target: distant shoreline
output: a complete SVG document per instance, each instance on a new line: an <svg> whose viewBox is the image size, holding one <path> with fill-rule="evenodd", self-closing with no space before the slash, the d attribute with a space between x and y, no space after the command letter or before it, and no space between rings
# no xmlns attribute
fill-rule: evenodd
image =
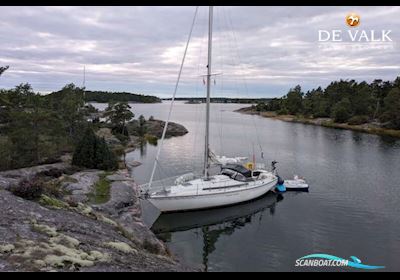
<svg viewBox="0 0 400 280"><path fill-rule="evenodd" d="M147 102L131 101L125 101L129 104L158 104L162 103L162 101L154 102ZM84 101L88 103L103 104L108 104L111 102L109 101Z"/></svg>
<svg viewBox="0 0 400 280"><path fill-rule="evenodd" d="M235 112L252 115L258 115L262 117L274 119L289 122L306 124L325 127L332 128L349 130L371 134L394 137L400 139L400 130L398 130L383 128L371 123L368 123L360 125L350 125L346 123L337 123L333 122L331 118L318 118L314 119L301 116L287 115L279 115L275 112L271 111L267 112L260 112L255 110L250 107L245 107L234 111Z"/></svg>
<svg viewBox="0 0 400 280"><path fill-rule="evenodd" d="M255 104L259 102L268 102L273 98L238 98L218 97L212 97L210 100L211 103L224 103L245 104ZM175 101L183 101L190 102L186 104L193 104L193 103L197 104L206 103L206 98L204 97L178 97L180 98L175 98ZM171 98L162 98L162 101L170 101L173 99Z"/></svg>

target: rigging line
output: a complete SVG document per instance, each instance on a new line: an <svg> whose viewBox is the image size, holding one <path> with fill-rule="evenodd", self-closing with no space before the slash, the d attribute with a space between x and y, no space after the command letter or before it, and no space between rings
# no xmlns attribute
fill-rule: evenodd
<svg viewBox="0 0 400 280"><path fill-rule="evenodd" d="M200 97L199 92L199 84L201 83L202 79L199 74L200 74L200 69L202 58L204 45L205 43L206 37L205 35L207 31L207 25L204 25L204 27L201 38L202 38L202 42L201 43L199 56L197 70L197 76L195 97L198 98ZM192 150L194 155L192 158L192 162L193 172L198 168L194 165L196 165L196 162L197 148L201 145L197 145L197 144L199 125L195 125L194 137L193 146ZM198 124L200 123L199 106L200 108L199 104L195 104L195 123ZM199 16L199 20L203 17Z"/></svg>
<svg viewBox="0 0 400 280"><path fill-rule="evenodd" d="M184 53L180 67L180 68L173 95L169 111L167 120L164 127L161 140L161 143L158 149L150 179L149 184L149 188L150 190L151 186L154 176L155 171L157 167L158 162L162 147L163 143L171 116L172 110L175 100L175 98L179 84L181 75L183 70L183 67L187 52L192 34L196 20L198 11L198 6L196 6L196 7L192 23L188 37Z"/></svg>
<svg viewBox="0 0 400 280"><path fill-rule="evenodd" d="M161 180L160 180L162 187L166 188L165 181L170 177L169 175L164 169L161 163L159 163L158 167L159 165L158 173L161 174Z"/></svg>
<svg viewBox="0 0 400 280"><path fill-rule="evenodd" d="M236 48L237 57L240 63L241 59L240 55L238 51L238 47L237 38L234 30L232 21L230 13L228 11L228 18L232 32ZM255 120L254 115L251 115L251 117L256 133L257 140L259 148L260 148L260 152L264 155L264 153L259 136L258 132L258 128L256 123ZM248 87L246 78L243 75L242 77L245 87L245 92L248 98L250 98L248 91ZM241 66L243 72L245 72L243 66Z"/></svg>
<svg viewBox="0 0 400 280"><path fill-rule="evenodd" d="M227 17L225 9L223 9L223 13L227 31L225 34L227 45L228 50L231 54L230 56L233 69L235 69L235 65L239 65L239 61L235 60L234 54L233 37L232 32L229 33L229 26ZM243 147L247 147L247 151L252 151L253 144L249 140L247 133L244 133L244 136L245 137L241 138L243 143ZM233 74L234 89L237 95L239 96L239 87L237 79ZM243 131L247 131L247 127L244 121L243 122L241 117L239 123L242 127ZM251 153L247 154L251 157Z"/></svg>
<svg viewBox="0 0 400 280"><path fill-rule="evenodd" d="M221 53L219 62L220 62L221 71L220 72L222 73L221 78L219 82L219 91L222 97L223 95L223 72L224 74L223 64L224 62L223 57L222 45L221 40L219 35L218 37L217 44L219 52ZM219 125L220 155L224 155L223 136L223 124L222 107L222 103L219 103L219 111L220 109L219 116ZM220 14L220 10L216 9L217 16L217 20L216 29L220 35L221 33L222 35L222 28Z"/></svg>

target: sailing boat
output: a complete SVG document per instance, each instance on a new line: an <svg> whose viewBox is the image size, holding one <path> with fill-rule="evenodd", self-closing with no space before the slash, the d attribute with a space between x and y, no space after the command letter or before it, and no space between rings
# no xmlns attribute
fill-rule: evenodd
<svg viewBox="0 0 400 280"><path fill-rule="evenodd" d="M160 190L152 191L154 174L156 169L161 148L160 144L154 164L150 180L146 186L145 196L149 202L159 209L162 213L186 211L219 207L241 203L255 199L265 194L273 188L274 188L278 181L278 177L274 171L269 171L262 168L257 168L255 162L246 166L239 164L234 157L231 162L224 157L224 162L220 162L220 171L215 175L210 175L210 170L212 163L218 163L218 157L213 154L210 149L209 137L210 119L210 82L212 74L211 70L212 62L212 41L213 9L212 5L209 9L208 52L207 78L206 117L205 145L204 154L204 167L203 174L197 178L192 173L183 175L176 179L172 184L165 186ZM170 115L165 125L161 142L163 141L168 124ZM181 71L188 46L187 44L181 67ZM173 104L177 86L176 85L174 94L171 105ZM181 72L178 75L178 84Z"/></svg>

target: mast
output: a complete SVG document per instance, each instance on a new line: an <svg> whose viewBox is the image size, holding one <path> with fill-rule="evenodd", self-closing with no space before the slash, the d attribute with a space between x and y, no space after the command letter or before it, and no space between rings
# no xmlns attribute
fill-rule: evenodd
<svg viewBox="0 0 400 280"><path fill-rule="evenodd" d="M86 97L85 91L86 81L86 69L84 64L83 71L83 84L82 82L83 92L84 106L86 105L85 97Z"/></svg>
<svg viewBox="0 0 400 280"><path fill-rule="evenodd" d="M86 69L84 64L83 71L83 85L82 83L83 87L85 87L86 81Z"/></svg>
<svg viewBox="0 0 400 280"><path fill-rule="evenodd" d="M212 47L212 35L213 13L213 6L209 6L209 23L208 46L208 54L207 77L207 87L206 110L206 121L205 144L205 150L204 167L204 171L205 179L208 179L209 175L208 173L209 167L209 156L210 152L209 147L209 135L210 113L210 103L211 73L211 69Z"/></svg>

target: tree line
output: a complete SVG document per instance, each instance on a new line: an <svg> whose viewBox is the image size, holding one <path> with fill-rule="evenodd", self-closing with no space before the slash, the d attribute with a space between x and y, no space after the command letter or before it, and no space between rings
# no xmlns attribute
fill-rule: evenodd
<svg viewBox="0 0 400 280"><path fill-rule="evenodd" d="M57 162L62 155L66 153L72 153L82 137L81 137L89 126L87 119L89 114L93 109L86 105L83 98L84 94L84 89L71 84L67 85L55 95L48 95L44 96L34 92L30 84L21 84L10 90L0 89L0 170L14 169L41 164Z"/></svg>
<svg viewBox="0 0 400 280"><path fill-rule="evenodd" d="M133 101L150 102L158 100L154 97L134 95L127 93L91 92L72 84L68 84L60 90L47 95L43 95L34 92L29 83L19 85L12 89L0 89L0 171L26 167L42 164L58 162L61 156L67 154L73 154L72 164L80 167L114 170L118 168L118 157L124 155L123 147L117 148L108 146L104 139L99 137L94 133L101 127L110 127L113 133L119 139L123 145L128 143L130 139L126 125L134 116L128 103ZM86 104L87 100L95 100L101 102L110 102L104 115L107 119L107 123L100 123L99 118L93 118L93 113L98 112L92 105ZM0 67L0 77L10 67ZM138 128L139 135L143 129L143 125Z"/></svg>
<svg viewBox="0 0 400 280"><path fill-rule="evenodd" d="M59 162L61 157L66 154L72 154L72 165L80 167L107 170L116 170L119 166L119 157L125 156L125 149L130 140L130 132L143 138L146 134L146 121L143 116L138 117L138 127L128 129L127 125L135 116L127 102L110 102L103 115L107 122L101 122L96 118L92 118L92 113L98 111L91 105L85 103L84 98L85 90L72 84L67 85L59 91L48 95L41 95L33 91L30 84L21 84L10 90L0 89L0 170L6 170ZM109 146L104 139L97 136L96 131L103 127L110 128L112 132L122 143L118 146Z"/></svg>
<svg viewBox="0 0 400 280"><path fill-rule="evenodd" d="M119 92L97 91L85 91L85 102L89 102L108 103L112 101L118 102L122 102L145 103L158 103L162 101L158 97L146 95L136 94L131 93L127 92Z"/></svg>
<svg viewBox="0 0 400 280"><path fill-rule="evenodd" d="M0 89L0 170L6 170L38 165L41 164L58 162L61 156L68 153L73 154L73 164L84 167L111 170L118 168L117 154L101 139L95 135L95 130L99 128L99 124L91 121L89 117L92 112L97 110L92 106L84 102L84 88L77 87L73 84L69 84L59 91L49 95L42 95L34 92L30 84L21 84L10 90ZM133 116L127 103L112 103L107 110L107 118L111 120L111 126L115 126L116 131L124 131L124 127L121 128L121 117L125 127L125 121L130 120Z"/></svg>
<svg viewBox="0 0 400 280"><path fill-rule="evenodd" d="M371 84L364 81L359 83L354 80L343 80L331 82L325 89L320 87L304 92L299 85L293 88L282 98L275 98L267 102L260 102L252 108L258 112L266 111L273 111L283 115L298 115L309 118L332 118L336 123L362 124L370 122L379 122L385 127L393 129L400 129L400 76L393 81L374 80Z"/></svg>

